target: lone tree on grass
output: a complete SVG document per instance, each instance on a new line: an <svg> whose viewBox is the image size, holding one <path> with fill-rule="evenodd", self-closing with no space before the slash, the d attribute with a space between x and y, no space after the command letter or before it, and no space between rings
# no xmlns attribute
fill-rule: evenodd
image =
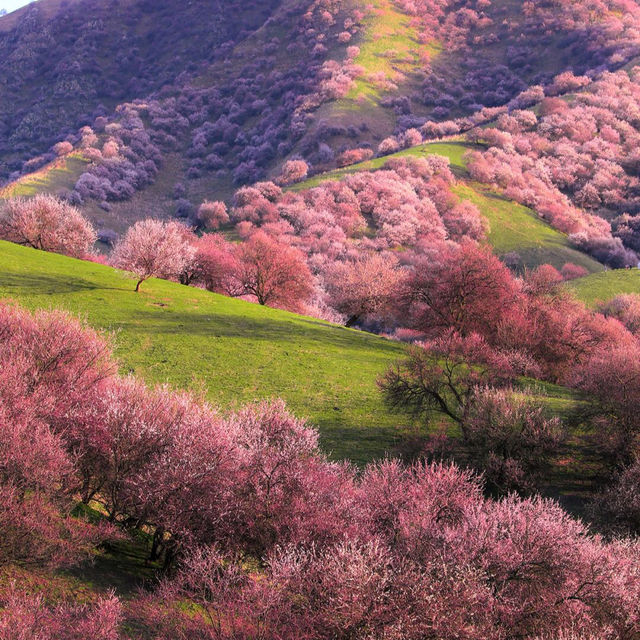
<svg viewBox="0 0 640 640"><path fill-rule="evenodd" d="M189 240L189 231L182 225L173 221L166 222L151 219L147 219L134 224L116 245L112 258L113 265L124 270L131 272L138 278L135 291L139 291L140 285L150 277L158 277L165 278L178 277L193 258L194 250Z"/></svg>

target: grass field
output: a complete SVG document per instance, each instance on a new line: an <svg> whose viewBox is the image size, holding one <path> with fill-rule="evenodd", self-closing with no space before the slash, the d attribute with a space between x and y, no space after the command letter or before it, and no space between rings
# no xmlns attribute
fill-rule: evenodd
<svg viewBox="0 0 640 640"><path fill-rule="evenodd" d="M237 405L256 398L283 397L298 416L306 417L321 430L323 447L338 458L349 457L359 463L380 455L393 446L398 434L395 426L404 422L402 417L389 415L383 406L375 382L377 375L403 354L403 345L371 335L223 296L161 280L146 281L138 295L133 290L133 282L111 268L0 242L0 297L11 297L32 308L64 308L87 318L91 325L116 332L116 350L123 372L132 372L153 383L166 382L181 388L197 388L205 384L210 401L224 407Z"/></svg>
<svg viewBox="0 0 640 640"><path fill-rule="evenodd" d="M569 282L568 285L584 303L592 307L599 301L607 301L619 294L640 293L640 269L620 269L600 272Z"/></svg>
<svg viewBox="0 0 640 640"><path fill-rule="evenodd" d="M61 189L72 189L78 178L90 162L79 152L74 152L66 156L57 159L33 173L24 176L0 190L0 198L27 196L32 196L42 192L53 193Z"/></svg>

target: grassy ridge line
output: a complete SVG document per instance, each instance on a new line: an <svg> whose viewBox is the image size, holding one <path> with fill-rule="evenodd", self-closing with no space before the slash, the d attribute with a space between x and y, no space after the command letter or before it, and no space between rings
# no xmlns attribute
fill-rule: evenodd
<svg viewBox="0 0 640 640"><path fill-rule="evenodd" d="M68 155L57 159L38 170L24 176L0 189L0 199L5 198L31 196L41 193L55 193L61 189L73 189L78 178L85 170L89 162L80 152L76 151Z"/></svg>
<svg viewBox="0 0 640 640"><path fill-rule="evenodd" d="M210 401L222 407L235 406L257 398L282 397L296 413L320 428L323 447L337 458L348 457L359 464L384 454L397 440L396 426L409 423L385 411L375 382L377 376L404 353L404 346L379 337L304 317L160 280L146 282L139 295L134 294L132 281L108 267L0 242L0 296L14 299L31 308L63 308L87 318L92 326L116 332L116 351L123 372L131 372L153 383L168 383L180 388L207 388Z"/></svg>
<svg viewBox="0 0 640 640"><path fill-rule="evenodd" d="M413 147L391 154L316 175L304 181L292 185L289 190L299 191L315 187L327 181L337 181L349 174L364 171L373 171L384 167L390 159L406 157L424 157L430 155L441 155L449 158L452 171L458 175L462 175L466 170L465 154L474 147L464 142L455 140L456 141L427 143Z"/></svg>
<svg viewBox="0 0 640 640"><path fill-rule="evenodd" d="M490 231L488 235L488 241L497 255L502 255L512 252L518 253L523 266L530 269L546 262L559 269L568 261L581 266L591 273L596 273L604 270L604 266L593 258L571 246L566 235L555 229L539 218L531 209L510 200L481 184L461 182L451 189L460 199L467 200L475 204L490 223Z"/></svg>

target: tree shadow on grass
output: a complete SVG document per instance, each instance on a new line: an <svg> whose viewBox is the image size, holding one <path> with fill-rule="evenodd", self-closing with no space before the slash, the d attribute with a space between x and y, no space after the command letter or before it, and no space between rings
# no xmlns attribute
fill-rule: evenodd
<svg viewBox="0 0 640 640"><path fill-rule="evenodd" d="M114 588L120 597L128 598L136 595L139 589L156 583L159 572L159 566L155 563L148 563L149 547L139 540L125 539L126 540L111 543L94 558L89 562L66 570L65 573L84 582L89 582L93 588L105 592Z"/></svg>
<svg viewBox="0 0 640 640"><path fill-rule="evenodd" d="M378 350L402 356L402 345L384 339L376 335L327 324L302 317L283 318L278 316L261 318L245 316L241 312L230 314L218 314L210 312L196 313L179 313L158 309L140 309L130 315L132 327L153 327L154 333L173 334L182 332L188 335L195 335L214 338L237 338L278 343L315 342L322 343L338 348L360 349L364 348ZM126 330L128 322L120 323L121 328Z"/></svg>
<svg viewBox="0 0 640 640"><path fill-rule="evenodd" d="M121 291L121 288L105 286L94 281L74 276L64 277L41 273L42 274L4 273L0 272L0 295L6 297L32 295L53 295L95 290L110 290Z"/></svg>

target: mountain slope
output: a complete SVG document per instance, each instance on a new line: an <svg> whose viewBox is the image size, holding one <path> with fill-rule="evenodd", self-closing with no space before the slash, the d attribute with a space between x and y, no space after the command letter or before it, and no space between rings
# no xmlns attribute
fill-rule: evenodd
<svg viewBox="0 0 640 640"><path fill-rule="evenodd" d="M51 144L66 139L76 146L92 148L90 176L72 195L97 221L102 216L112 227L124 226L135 210L158 207L164 216L186 207L172 196L178 184L181 197L196 206L205 198L230 198L234 186L274 176L288 158L301 156L317 171L333 168L342 152L359 148L375 152L382 139L432 121L476 114L483 108L501 106L534 83L549 84L556 73L618 68L638 54L635 26L640 22L640 13L612 0L593 6L587 1L520 4L511 0L418 0L376 0L370 4L359 0L275 0L258 4L219 0L213 5L200 0L178 7L169 0L77 0L72 3L43 0L0 21L0 182L40 167L52 160ZM105 163L98 152L115 136L121 155ZM136 131L134 143L116 132L121 127ZM83 124L95 129L89 136L77 132ZM156 191L147 187L158 181Z"/></svg>
<svg viewBox="0 0 640 640"><path fill-rule="evenodd" d="M96 116L108 114L120 103L145 96L167 84L172 84L180 74L194 69L222 52L223 43L240 39L267 19L278 2L238 5L230 0L198 1L185 4L178 9L173 2L83 0L75 3L61 4L54 0L42 0L0 21L0 179L21 166L22 161L46 152L52 144L77 131L80 126L92 124Z"/></svg>
<svg viewBox="0 0 640 640"><path fill-rule="evenodd" d="M362 332L162 280L148 280L137 295L133 290L133 282L111 267L39 251L0 241L0 302L16 301L30 308L61 308L86 318L92 326L114 332L116 352L122 373L132 373L151 383L167 383L177 388L205 391L210 402L223 408L236 407L255 399L282 397L293 411L320 429L322 447L334 457L362 464L393 451L402 436L416 427L410 417L388 413L376 384L376 377L405 354L405 345ZM584 467L583 455L589 458L590 444L577 431L563 453L567 460L554 466L546 491L563 500L581 500L591 488L593 469ZM569 417L581 401L571 390L529 379L521 381L528 394L547 405L552 414Z"/></svg>

